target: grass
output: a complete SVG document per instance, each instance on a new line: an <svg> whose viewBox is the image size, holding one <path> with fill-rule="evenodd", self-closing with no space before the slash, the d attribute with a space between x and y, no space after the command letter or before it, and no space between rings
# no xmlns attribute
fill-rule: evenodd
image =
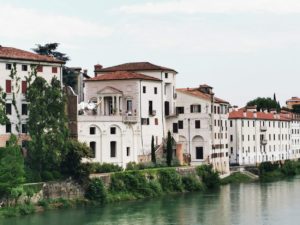
<svg viewBox="0 0 300 225"><path fill-rule="evenodd" d="M222 185L234 183L246 183L253 182L254 180L248 176L239 172L235 172L237 173L234 173L227 177L221 180L221 183Z"/></svg>

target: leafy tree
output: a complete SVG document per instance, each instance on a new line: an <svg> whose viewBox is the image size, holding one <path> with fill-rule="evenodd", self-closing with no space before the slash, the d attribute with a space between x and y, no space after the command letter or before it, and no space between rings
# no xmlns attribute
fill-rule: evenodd
<svg viewBox="0 0 300 225"><path fill-rule="evenodd" d="M154 137L152 134L151 145L151 160L155 165L156 161L155 148L154 141Z"/></svg>
<svg viewBox="0 0 300 225"><path fill-rule="evenodd" d="M172 166L171 165L173 153L172 144L172 138L171 133L172 132L168 131L167 142L167 152L166 161L168 166Z"/></svg>
<svg viewBox="0 0 300 225"><path fill-rule="evenodd" d="M29 113L27 124L28 124L28 132L31 138L28 144L27 166L37 174L37 179L41 177L42 173L48 171L59 171L62 156L66 151L65 141L68 136L68 131L66 126L65 105L65 100L59 80L55 77L53 77L50 84L42 77L37 77L35 73L33 76L28 78L29 86L26 94L26 98L29 103L28 105Z"/></svg>
<svg viewBox="0 0 300 225"><path fill-rule="evenodd" d="M25 178L24 179L25 174L24 169L24 162L20 147L19 147L17 142L17 138L15 135L11 135L11 136L8 142L8 146L0 150L0 196L8 198L11 194L15 197L17 190L20 190L15 188L21 187L19 186L24 182Z"/></svg>
<svg viewBox="0 0 300 225"><path fill-rule="evenodd" d="M300 113L300 105L293 105L293 110L291 110L295 113Z"/></svg>
<svg viewBox="0 0 300 225"><path fill-rule="evenodd" d="M62 61L66 62L70 60L69 56L68 56L64 53L62 53L58 51L56 51L59 45L59 43L48 43L44 45L36 44L37 47L32 49L32 50L38 54L43 55L53 56L55 58Z"/></svg>
<svg viewBox="0 0 300 225"><path fill-rule="evenodd" d="M266 110L270 111L272 109L276 109L279 113L281 108L279 102L276 101L276 100L269 98L263 98L259 97L253 100L248 102L247 105L248 106L257 106L257 110L259 111L262 110Z"/></svg>
<svg viewBox="0 0 300 225"><path fill-rule="evenodd" d="M4 125L8 123L9 121L8 117L7 117L5 109L6 103L6 94L0 86L0 125Z"/></svg>

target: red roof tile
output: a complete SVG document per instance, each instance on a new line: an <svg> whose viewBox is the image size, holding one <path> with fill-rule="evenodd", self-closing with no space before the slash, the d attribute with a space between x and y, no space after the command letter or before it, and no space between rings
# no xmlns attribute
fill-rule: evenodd
<svg viewBox="0 0 300 225"><path fill-rule="evenodd" d="M284 113L276 114L271 113L267 112L268 113L262 112L256 112L256 117L253 115L255 114L254 112L246 111L243 109L238 109L240 110L230 112L229 115L229 119L246 119L269 120L276 120L285 121L289 121L292 119L289 114Z"/></svg>
<svg viewBox="0 0 300 225"><path fill-rule="evenodd" d="M86 79L85 81L97 81L114 80L127 80L131 79L144 80L161 81L161 80L154 77L149 76L142 74L125 71L115 71L117 72L113 72L102 74L104 75L99 75L90 79Z"/></svg>
<svg viewBox="0 0 300 225"><path fill-rule="evenodd" d="M24 60L41 62L58 63L63 64L66 62L61 61L49 56L41 55L27 51L22 50L10 47L6 47L0 46L0 58L3 59L11 59Z"/></svg>
<svg viewBox="0 0 300 225"><path fill-rule="evenodd" d="M133 62L131 63L127 63L114 66L110 67L102 68L97 70L96 68L95 71L96 72L105 72L124 71L172 71L177 73L176 71L170 68L160 66L147 62Z"/></svg>

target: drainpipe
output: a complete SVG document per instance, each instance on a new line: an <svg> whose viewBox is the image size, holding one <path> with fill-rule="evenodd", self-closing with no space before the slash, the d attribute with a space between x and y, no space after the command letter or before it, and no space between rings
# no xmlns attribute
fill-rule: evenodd
<svg viewBox="0 0 300 225"><path fill-rule="evenodd" d="M140 113L139 111L140 117L141 131L141 140L143 155L145 154L144 152L143 137L143 126L141 121L142 117L142 109L141 105L142 101L141 97L142 93L141 84L141 79L140 82L140 99L139 103L140 107Z"/></svg>
<svg viewBox="0 0 300 225"><path fill-rule="evenodd" d="M189 150L189 157L191 161L191 146L189 145L191 145L190 141L191 143L190 136L190 118L188 118L188 136Z"/></svg>

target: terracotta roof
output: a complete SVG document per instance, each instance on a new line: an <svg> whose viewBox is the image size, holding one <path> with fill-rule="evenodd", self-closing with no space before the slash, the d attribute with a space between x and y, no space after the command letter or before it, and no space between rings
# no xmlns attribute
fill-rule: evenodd
<svg viewBox="0 0 300 225"><path fill-rule="evenodd" d="M179 88L177 89L176 90L176 91L191 95L202 99L209 100L210 102L211 98L211 95L209 94L204 93L199 90L199 88ZM215 102L218 103L224 103L229 104L229 102L224 100L217 97L214 97Z"/></svg>
<svg viewBox="0 0 300 225"><path fill-rule="evenodd" d="M286 102L291 102L298 101L296 102L300 101L300 98L298 97L292 97L292 98L287 100Z"/></svg>
<svg viewBox="0 0 300 225"><path fill-rule="evenodd" d="M49 56L41 55L27 51L22 50L10 47L6 47L0 46L0 58L3 59L10 59L25 60L32 61L43 62L58 63L63 64L66 62L61 61Z"/></svg>
<svg viewBox="0 0 300 225"><path fill-rule="evenodd" d="M95 69L95 72L106 72L123 71L172 71L177 73L176 71L170 68L160 66L153 64L149 62L133 62L131 63L127 63L114 66L110 67L103 68L99 69Z"/></svg>
<svg viewBox="0 0 300 225"><path fill-rule="evenodd" d="M117 72L113 72L102 74L104 75L99 75L95 77L88 79L84 80L87 81L96 81L113 80L128 80L132 79L143 80L162 81L160 79L142 74L132 72L124 71L115 71Z"/></svg>
<svg viewBox="0 0 300 225"><path fill-rule="evenodd" d="M275 114L267 112L268 113L263 112L259 112L253 113L255 112L246 111L243 109L238 109L240 110L230 112L229 115L229 119L248 119L267 120L271 120L290 121L292 118L290 114L285 113ZM253 115L256 114L256 117Z"/></svg>

